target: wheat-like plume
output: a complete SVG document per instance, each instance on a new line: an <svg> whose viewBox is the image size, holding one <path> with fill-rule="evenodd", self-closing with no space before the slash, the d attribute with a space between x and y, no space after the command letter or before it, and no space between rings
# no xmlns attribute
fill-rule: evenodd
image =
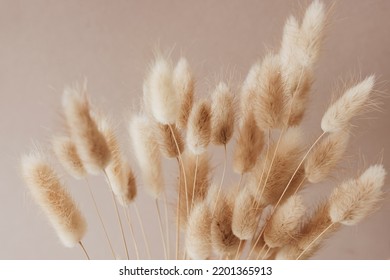
<svg viewBox="0 0 390 280"><path fill-rule="evenodd" d="M194 85L195 83L187 60L182 57L175 66L173 74L173 84L176 91L181 101L180 106L180 110L179 115L176 121L176 125L180 128L183 129L187 128L188 119L193 105L194 99Z"/></svg>
<svg viewBox="0 0 390 280"><path fill-rule="evenodd" d="M141 170L145 187L148 193L154 198L158 198L160 194L163 190L164 182L161 166L161 157L159 147L152 129L153 125L151 121L147 119L147 117L140 115L134 115L130 121L129 130L130 136L132 140L133 151L137 160L139 166Z"/></svg>
<svg viewBox="0 0 390 280"><path fill-rule="evenodd" d="M268 222L264 231L264 239L266 244L271 248L276 247L281 247L287 245L293 241L300 234L302 219L305 215L306 209L300 196L292 196L287 200L277 209Z"/></svg>
<svg viewBox="0 0 390 280"><path fill-rule="evenodd" d="M188 255L191 259L207 259L211 256L212 252L211 239L211 223L212 221L211 212L208 205L206 201L204 201L195 204L189 217L187 225L186 234L185 241L186 239L186 251Z"/></svg>
<svg viewBox="0 0 390 280"><path fill-rule="evenodd" d="M62 100L62 103L68 126L70 129L71 136L76 146L79 155L87 171L93 174L97 174L103 171L109 162L111 156L108 146L104 137L98 129L97 125L91 115L90 108L86 93L85 84L83 88L77 87L79 86L65 88Z"/></svg>
<svg viewBox="0 0 390 280"><path fill-rule="evenodd" d="M152 128L157 132L156 139L159 143L160 149L163 155L168 158L177 158L184 150L184 142L179 130L174 125L172 126L160 124L157 123L155 128Z"/></svg>
<svg viewBox="0 0 390 280"><path fill-rule="evenodd" d="M58 176L47 159L42 152L34 151L29 154L22 157L22 171L23 177L35 201L41 208L48 218L64 246L68 247L72 247L79 243L84 236L86 232L87 225L85 220L75 203L60 181Z"/></svg>
<svg viewBox="0 0 390 280"><path fill-rule="evenodd" d="M52 140L52 144L54 152L59 161L69 174L71 174L74 178L79 179L84 178L87 174L83 164L77 152L77 149L75 145L69 137L59 136L55 136Z"/></svg>
<svg viewBox="0 0 390 280"><path fill-rule="evenodd" d="M206 151L206 149L210 142L211 138L211 108L210 103L207 99L203 99L194 104L194 106L190 114L188 124L187 134L186 138L187 144L191 152L195 154L200 154Z"/></svg>
<svg viewBox="0 0 390 280"><path fill-rule="evenodd" d="M354 225L359 222L378 208L378 203L383 195L382 187L383 187L386 173L382 165L377 164L370 167L356 179L351 179L346 181L339 187L334 190L330 198L330 205L329 214L333 223L339 223L347 225Z"/></svg>
<svg viewBox="0 0 390 280"><path fill-rule="evenodd" d="M308 156L305 161L304 167L305 171L305 175L308 181L312 183L316 183L320 182L326 178L331 170L333 169L340 160L344 154L345 150L346 150L350 134L348 130L343 130L335 133L331 133L316 146Z"/></svg>
<svg viewBox="0 0 390 280"><path fill-rule="evenodd" d="M213 93L212 97L211 118L211 140L213 144L218 145L226 145L230 140L233 134L235 121L234 102L234 98L227 84L222 82L217 85L217 86Z"/></svg>
<svg viewBox="0 0 390 280"><path fill-rule="evenodd" d="M368 77L356 85L350 88L338 99L329 107L323 116L321 123L321 127L324 132L333 132L338 131L344 129L348 126L350 120L362 111L363 108L367 106L370 99L374 84L375 78L373 75Z"/></svg>

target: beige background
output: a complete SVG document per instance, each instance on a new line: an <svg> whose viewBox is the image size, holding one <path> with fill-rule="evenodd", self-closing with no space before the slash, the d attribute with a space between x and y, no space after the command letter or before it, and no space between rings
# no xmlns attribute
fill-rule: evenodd
<svg viewBox="0 0 390 280"><path fill-rule="evenodd" d="M289 13L300 14L307 1L110 1L44 1L24 1L0 0L0 125L2 133L0 139L0 259L66 259L83 258L80 249L64 249L29 196L19 174L19 159L21 154L29 151L37 143L46 147L52 134L61 131L60 98L64 85L87 78L92 99L101 109L118 119L118 127L122 132L122 145L129 152L126 130L126 119L130 110L136 110L141 94L143 76L156 48L170 52L175 60L183 53L190 61L197 79L197 92L204 95L221 79L229 80L236 88L243 79L252 63L261 58L268 48L278 48L284 22ZM311 102L304 124L308 142L320 133L320 118L330 99L332 88L343 81L376 73L379 81L377 88L385 97L389 94L390 58L390 0L337 1L318 66ZM357 226L343 229L330 239L316 257L322 259L390 259L390 202L387 198L379 211ZM381 112L369 113L356 123L349 153L344 165L325 186L312 187L316 194L322 190L325 194L336 180L383 158L386 168L390 171L390 134L389 130L390 98L382 98ZM63 177L89 221L89 231L84 242L93 258L110 258L109 253L86 190L84 181L78 182L68 177ZM91 178L101 208L118 252L123 255L118 229L109 195L101 177ZM139 204L145 221L155 258L163 257L153 205L140 189ZM220 154L214 155L215 177L219 181L221 171ZM176 175L175 169L168 169L167 184L171 189ZM236 181L237 177L229 176L227 180ZM313 196L312 204L322 194ZM390 190L387 179L386 191Z"/></svg>

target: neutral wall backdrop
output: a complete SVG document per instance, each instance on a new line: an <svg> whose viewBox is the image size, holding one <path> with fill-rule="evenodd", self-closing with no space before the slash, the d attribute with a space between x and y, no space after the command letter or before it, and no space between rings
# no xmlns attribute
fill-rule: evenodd
<svg viewBox="0 0 390 280"><path fill-rule="evenodd" d="M20 156L36 145L48 147L51 135L63 131L60 102L62 90L65 85L87 78L91 98L96 106L116 119L124 151L131 157L126 130L129 112L137 110L142 91L143 78L156 48L170 54L174 61L183 54L188 58L197 80L197 91L199 95L207 94L219 80L228 80L236 90L251 65L265 54L267 49L278 49L284 22L289 14L301 15L308 1L257 1L253 0L175 1L110 1L106 0L66 1L35 0L31 1L0 0L0 129L0 259L71 259L84 258L79 248L67 249L63 247L41 213L31 199L20 176ZM332 89L346 81L375 73L378 79L377 89L383 97L380 112L373 112L356 121L349 151L343 165L325 185L313 187L313 194L308 196L309 205L328 193L338 180L350 175L372 163L383 162L387 170L390 170L390 134L389 130L390 108L389 90L390 68L390 18L390 0L339 0L334 7L316 74L310 105L304 123L308 143L320 133L320 119L330 100ZM328 240L315 259L390 259L390 200L385 199L380 210L355 227L345 227ZM98 259L111 258L87 192L85 180L78 182L65 175L64 180L88 219L89 229L84 242L91 256ZM102 176L89 178L117 251L123 256L117 223L110 198ZM154 257L163 258L153 203L140 188L137 200L146 226ZM167 160L167 188L172 190L176 175L175 165ZM219 180L222 167L220 150L213 148L214 153L215 179ZM226 182L231 184L237 181L237 176L228 175ZM141 249L143 248L139 232L136 230ZM387 179L385 190L390 190ZM325 1L328 7L334 2ZM232 150L232 143L227 149Z"/></svg>

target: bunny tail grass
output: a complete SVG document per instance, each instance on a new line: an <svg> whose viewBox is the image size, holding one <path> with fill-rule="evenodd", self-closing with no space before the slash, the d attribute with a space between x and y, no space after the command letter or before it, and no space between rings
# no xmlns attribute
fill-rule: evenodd
<svg viewBox="0 0 390 280"><path fill-rule="evenodd" d="M159 137L156 137L158 142L159 142L160 149L163 155L168 158L173 158L177 157L183 152L184 148L184 142L182 137L179 131L176 127L175 125L167 125L157 124L157 128L156 129L158 132ZM176 147L176 143L177 141L177 145Z"/></svg>
<svg viewBox="0 0 390 280"><path fill-rule="evenodd" d="M284 202L274 213L271 217L266 226L264 232L264 240L267 245L271 248L280 247L286 245L295 240L296 236L300 235L301 225L301 221L304 216L306 209L303 204L302 198L299 196L292 196Z"/></svg>
<svg viewBox="0 0 390 280"><path fill-rule="evenodd" d="M230 140L233 134L234 128L235 119L234 104L234 98L227 84L220 82L217 86L212 95L211 120L211 140L213 144L218 145L226 145Z"/></svg>
<svg viewBox="0 0 390 280"><path fill-rule="evenodd" d="M257 222L262 212L263 208L254 203L254 198L250 192L246 188L240 189L240 191L235 201L233 212L232 221L232 230L235 236L236 236L242 240L247 240L251 238L255 233L257 229Z"/></svg>
<svg viewBox="0 0 390 280"><path fill-rule="evenodd" d="M383 195L382 186L383 188L386 172L383 166L378 164L371 166L356 179L351 179L346 181L339 187L334 190L329 200L330 204L329 214L333 223L339 223L347 225L355 225L378 208L378 203L381 199Z"/></svg>
<svg viewBox="0 0 390 280"><path fill-rule="evenodd" d="M211 108L210 104L208 100L204 99L205 100L198 101L194 106L191 112L189 117L186 142L191 152L195 154L200 154L206 151L208 144L209 146L211 135Z"/></svg>
<svg viewBox="0 0 390 280"><path fill-rule="evenodd" d="M111 155L111 159L105 170L110 181L111 182L112 190L120 204L125 207L131 202L132 202L136 195L136 185L135 178L134 174L129 165L123 158L117 138L112 124L108 119L101 117L98 122L99 124L99 129L104 136L108 145Z"/></svg>
<svg viewBox="0 0 390 280"><path fill-rule="evenodd" d="M328 136L320 142L314 147L312 151L307 157L304 163L305 175L309 182L313 183L317 183L323 181L329 174L333 167L335 167L344 154L345 150L346 150L349 138L349 131L347 130L337 132L328 134Z"/></svg>
<svg viewBox="0 0 390 280"><path fill-rule="evenodd" d="M185 243L186 251L188 255L191 259L208 259L211 255L212 251L211 240L211 234L210 229L212 220L210 211L207 203L204 201L195 204L193 209L188 220L185 239Z"/></svg>
<svg viewBox="0 0 390 280"><path fill-rule="evenodd" d="M177 126L182 129L186 129L187 127L188 119L193 105L194 93L194 80L190 71L188 61L183 57L179 59L179 60L174 70L173 75L173 84L179 97L181 101L180 110L179 115L176 121Z"/></svg>
<svg viewBox="0 0 390 280"><path fill-rule="evenodd" d="M153 124L145 116L139 115L134 115L130 122L129 129L130 136L132 140L133 151L137 160L139 166L141 170L146 191L154 198L158 198L163 190L163 175L161 165L161 156L158 144L153 133Z"/></svg>
<svg viewBox="0 0 390 280"><path fill-rule="evenodd" d="M85 170L84 166L77 152L77 148L70 138L67 137L55 136L52 141L53 150L57 158L62 165L69 174L76 179L80 179L84 178L87 174Z"/></svg>
<svg viewBox="0 0 390 280"><path fill-rule="evenodd" d="M375 79L374 75L368 77L356 85L350 88L338 99L329 107L323 116L321 123L321 127L324 132L332 132L339 131L347 127L350 120L361 112L364 107L367 107L369 101L371 97L371 93L373 90Z"/></svg>
<svg viewBox="0 0 390 280"><path fill-rule="evenodd" d="M46 215L56 232L64 246L69 247L74 247L85 235L87 226L85 220L70 195L65 189L47 159L42 152L34 151L29 154L23 156L21 161L23 178L27 185L34 200L41 208Z"/></svg>
<svg viewBox="0 0 390 280"><path fill-rule="evenodd" d="M279 57L270 53L264 59L259 70L257 81L253 86L253 90L255 93L255 97L253 101L254 115L258 126L264 129L281 128L283 125L282 119L285 101L283 89Z"/></svg>
<svg viewBox="0 0 390 280"><path fill-rule="evenodd" d="M257 127L254 117L252 113L247 113L239 127L239 133L235 148L233 154L233 168L235 172L241 175L248 172L252 170L255 165L258 158L264 146L264 132Z"/></svg>
<svg viewBox="0 0 390 280"><path fill-rule="evenodd" d="M173 70L171 64L166 59L161 56L158 56L153 63L144 85L144 98L145 104L157 122L164 124L174 124L179 116L180 98L173 84Z"/></svg>
<svg viewBox="0 0 390 280"><path fill-rule="evenodd" d="M232 221L233 209L234 205L233 196L235 196L234 192L229 195L223 195L217 202L215 213L214 213L211 225L211 241L213 249L216 254L225 256L230 258L234 258L238 248L240 241L238 237L233 234L232 227Z"/></svg>
<svg viewBox="0 0 390 280"><path fill-rule="evenodd" d="M98 129L97 125L91 116L89 103L87 98L86 89L86 85L82 88L77 86L73 87L66 87L63 94L62 103L66 119L70 132L72 140L76 146L77 152L81 159L85 168L89 173L98 174L108 165L111 156L109 149L104 137Z"/></svg>

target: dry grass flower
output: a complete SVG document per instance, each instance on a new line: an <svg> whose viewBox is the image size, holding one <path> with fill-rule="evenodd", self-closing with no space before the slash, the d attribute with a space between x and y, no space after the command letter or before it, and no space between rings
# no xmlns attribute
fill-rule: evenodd
<svg viewBox="0 0 390 280"><path fill-rule="evenodd" d="M85 235L87 226L84 218L73 200L60 181L57 175L43 153L38 151L34 151L29 154L22 157L22 171L23 177L35 201L41 208L48 218L64 246L69 247L74 247Z"/></svg>

